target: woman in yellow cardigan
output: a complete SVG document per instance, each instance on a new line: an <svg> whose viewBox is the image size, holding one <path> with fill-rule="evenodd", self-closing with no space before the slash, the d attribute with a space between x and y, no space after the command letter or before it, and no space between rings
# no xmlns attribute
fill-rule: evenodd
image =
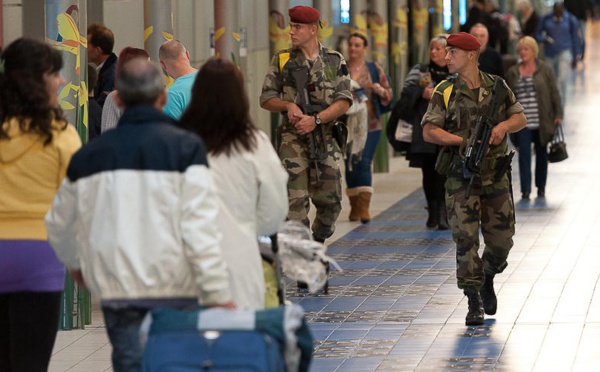
<svg viewBox="0 0 600 372"><path fill-rule="evenodd" d="M61 295L65 274L63 265L59 262L47 241L44 217L65 174L71 156L82 144L75 129L65 121L58 100L59 87L66 82L60 73L63 63L61 53L45 43L31 39L21 38L9 45L0 55L0 166L0 371L47 371L58 327Z"/></svg>

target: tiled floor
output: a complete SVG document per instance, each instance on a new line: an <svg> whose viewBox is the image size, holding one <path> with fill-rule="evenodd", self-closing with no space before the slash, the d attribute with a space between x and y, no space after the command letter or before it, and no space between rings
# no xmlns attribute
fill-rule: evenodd
<svg viewBox="0 0 600 372"><path fill-rule="evenodd" d="M362 226L345 221L340 222L328 252L345 268L343 272L332 271L329 295L298 293L294 285L288 286L288 297L305 308L315 340L313 371L437 371L441 370L568 371L600 371L600 289L597 285L600 273L600 201L600 153L597 149L600 142L600 92L600 74L596 58L600 56L600 25L592 25L585 70L578 72L569 96L565 122L570 159L550 166L546 198L517 202L517 234L507 270L496 277L499 306L497 315L488 317L482 327L465 327L464 322L467 307L466 299L456 287L454 275L454 247L449 233L424 229L425 214L419 171L407 168L404 159L392 159L390 174L376 174L373 211L378 215L370 224ZM110 371L110 352L100 315L96 313L93 324L82 331L59 332L50 371ZM515 173L515 197L519 196L518 174Z"/></svg>

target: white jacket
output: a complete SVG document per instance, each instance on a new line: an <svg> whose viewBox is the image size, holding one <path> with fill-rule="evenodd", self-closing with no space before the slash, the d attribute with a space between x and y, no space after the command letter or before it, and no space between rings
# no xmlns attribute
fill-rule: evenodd
<svg viewBox="0 0 600 372"><path fill-rule="evenodd" d="M231 301L231 296L227 270L219 244L220 235L215 222L218 211L218 204L203 145L197 136L175 127L169 118L148 106L134 107L125 111L117 128L85 146L73 156L65 178L46 217L49 241L60 259L71 270L80 268L89 289L103 300L118 300L198 298L202 304L219 304Z"/></svg>
<svg viewBox="0 0 600 372"><path fill-rule="evenodd" d="M257 237L274 234L284 222L288 212L287 185L288 176L267 136L262 131L256 131L257 148L253 152L235 151L229 156L222 154L215 156L209 155L209 163L220 201L218 223L223 238L221 245L229 271L234 302L241 309L264 309L265 283Z"/></svg>

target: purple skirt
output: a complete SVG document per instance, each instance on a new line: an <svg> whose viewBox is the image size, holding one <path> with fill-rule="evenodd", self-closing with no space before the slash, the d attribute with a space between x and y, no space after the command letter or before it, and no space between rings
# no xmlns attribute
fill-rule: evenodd
<svg viewBox="0 0 600 372"><path fill-rule="evenodd" d="M59 261L50 245L47 241L33 240L0 240L0 293L28 291L37 292L47 292L62 291L64 285L65 269L63 264Z"/></svg>

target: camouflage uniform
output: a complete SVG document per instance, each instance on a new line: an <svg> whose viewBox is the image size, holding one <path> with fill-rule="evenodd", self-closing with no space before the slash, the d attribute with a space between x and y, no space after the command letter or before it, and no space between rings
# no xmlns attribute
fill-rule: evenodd
<svg viewBox="0 0 600 372"><path fill-rule="evenodd" d="M453 237L457 247L457 283L459 288L469 290L479 290L484 280L484 273L494 275L503 271L507 265L506 259L513 244L513 238L515 231L514 205L509 171L497 178L495 174L498 162L507 152L507 135L498 146L491 145L484 159L480 176L475 176L470 198L466 198L465 193L468 182L463 176L461 162L464 157L465 140L461 147L444 147L438 159L436 170L447 175L446 188L446 204ZM496 77L480 71L481 86L478 91L472 90L461 80L454 76L440 83L435 89L427 111L420 124L430 123L442 128L448 132L468 139L475 127L477 117L485 113L491 103L492 89ZM495 118L498 123L513 115L523 112L523 108L517 101L512 91L506 86L508 93ZM478 253L480 224L485 246L482 258Z"/></svg>
<svg viewBox="0 0 600 372"><path fill-rule="evenodd" d="M309 227L308 213L311 199L316 208L316 216L311 230L317 239L324 240L333 234L336 221L341 210L341 174L339 166L342 156L339 146L332 136L332 123L324 123L313 130L324 134L324 143L315 144L326 149L326 156L315 165L309 158L308 135L302 136L298 134L294 126L289 123L286 113L282 114L282 124L278 129L278 152L283 164L289 175L288 187L289 207L288 219L301 221ZM263 84L260 100L261 105L274 97L286 101L297 102L297 91L290 75L290 69L299 66L306 66L309 71L308 91L311 105L320 105L322 110L338 100L347 100L351 103L350 81L346 64L341 54L320 45L320 53L315 61L309 61L299 49L288 49L277 52L273 58Z"/></svg>

